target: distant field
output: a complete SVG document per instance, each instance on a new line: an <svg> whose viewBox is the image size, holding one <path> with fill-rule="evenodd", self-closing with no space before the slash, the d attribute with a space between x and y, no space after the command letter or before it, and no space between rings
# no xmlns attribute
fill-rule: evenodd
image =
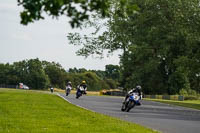
<svg viewBox="0 0 200 133"><path fill-rule="evenodd" d="M178 101L168 100L154 99L150 99L144 98L147 100L149 100L159 102L170 104L180 106L192 108L200 110L200 100L192 100Z"/></svg>
<svg viewBox="0 0 200 133"><path fill-rule="evenodd" d="M114 118L97 113L91 112L80 108L68 103L56 95L33 91L28 90L2 89L0 87L0 133L153 133L156 131L142 127L142 126L123 121L116 118Z"/></svg>

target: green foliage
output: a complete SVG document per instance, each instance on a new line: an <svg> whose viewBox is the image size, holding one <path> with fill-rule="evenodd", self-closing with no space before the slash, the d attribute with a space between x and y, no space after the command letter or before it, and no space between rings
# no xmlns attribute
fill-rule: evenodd
<svg viewBox="0 0 200 133"><path fill-rule="evenodd" d="M18 76L17 77L17 72L15 70L14 66L9 64L0 64L0 84L6 84L17 85L15 84L19 83L20 80Z"/></svg>
<svg viewBox="0 0 200 133"><path fill-rule="evenodd" d="M49 83L49 79L44 70L42 64L39 60L40 59L32 59L28 60L24 60L20 62L15 62L13 65L17 74L17 75L20 79L20 83L21 82L29 86L30 88L35 89L46 89L48 86L50 82Z"/></svg>
<svg viewBox="0 0 200 133"><path fill-rule="evenodd" d="M73 86L74 86L75 89L76 87L76 86L80 85L83 80L85 80L86 81L88 90L97 91L104 89L109 89L114 85L112 84L108 84L108 83L97 76L96 73L92 72L91 72L87 71L89 72L79 73L68 73L67 80L71 81Z"/></svg>
<svg viewBox="0 0 200 133"><path fill-rule="evenodd" d="M197 94L195 90L190 90L192 89L187 90L185 89L181 89L179 92L179 94L184 96L184 100L198 100L199 99Z"/></svg>
<svg viewBox="0 0 200 133"><path fill-rule="evenodd" d="M199 40L197 39L200 35L197 30L193 28L193 23L199 22L200 17L193 16L196 12L200 12L199 8L195 4L196 1L189 2L187 1L161 1L158 0L154 1L146 1L142 2L138 1L136 2L140 9L139 13L127 17L127 21L121 20L127 24L127 34L129 36L130 44L128 51L128 57L124 55L121 57L126 59L122 60L122 65L125 66L125 73L130 73L129 75L125 74L125 78L132 80L132 82L139 82L143 86L145 93L149 93L153 94L163 93L174 94L178 93L180 89L184 88L185 89L190 90L190 88L195 89L191 84L191 80L195 79L194 72L191 74L192 71L197 71L192 68L192 63L198 66L200 65L198 59L194 62L191 58L196 57L192 51L192 50L196 49L199 44ZM183 7L187 7L191 12L187 12ZM129 70L129 68L132 64L132 70ZM192 20L189 25L188 20ZM200 26L195 25L197 29ZM191 16L195 18L196 19L191 19ZM131 73L134 77L136 78L132 78ZM135 28L128 28L130 26ZM130 64L128 68L127 64Z"/></svg>
<svg viewBox="0 0 200 133"><path fill-rule="evenodd" d="M61 65L57 63L57 64L54 62L51 63L49 62L44 61L42 62L45 73L47 74L50 80L52 86L60 88L65 88L66 80L65 76L66 72L65 71L61 66Z"/></svg>
<svg viewBox="0 0 200 133"><path fill-rule="evenodd" d="M80 27L81 23L85 20L89 19L91 12L97 12L103 17L108 16L109 12L108 11L109 6L110 8L110 3L109 1L101 0L94 0L90 1L86 0L70 0L72 1L66 0L16 0L18 1L18 5L23 7L25 9L21 12L20 17L21 15L21 23L25 25L26 25L37 20L44 19L43 12L44 14L44 12L50 16L58 18L56 17L58 17L62 15L67 16L71 18L70 23L73 28L76 27Z"/></svg>
<svg viewBox="0 0 200 133"><path fill-rule="evenodd" d="M197 92L194 90L190 90L192 89L188 90L188 94L193 96L197 96Z"/></svg>
<svg viewBox="0 0 200 133"><path fill-rule="evenodd" d="M118 65L114 65L111 64L107 65L105 67L105 74L106 78L110 78L114 80L119 81L120 75L120 69Z"/></svg>
<svg viewBox="0 0 200 133"><path fill-rule="evenodd" d="M120 81L121 85L129 89L135 87L136 84L141 84L145 94L177 94L181 89L194 90L199 93L200 89L200 37L200 15L199 1L195 0L176 0L172 1L148 0L141 1L135 0L122 0L118 1L114 0L104 1L91 0L93 1L81 0L74 0L70 1L60 0L18 0L18 4L24 7L24 11L21 13L22 23L27 24L36 20L43 19L42 13L45 12L49 15L55 17L62 15L66 15L72 19L70 22L72 27L80 27L84 20L88 20L89 16L93 17L91 21L87 21L85 28L92 26L97 30L89 35L82 36L78 33L69 33L68 37L70 44L83 46L76 54L87 57L90 55L98 55L103 58L103 50L107 50L109 54L119 49L123 50L123 54L121 55L120 70L115 73L111 73L108 68L105 73L99 72L95 73L103 79L104 75L115 80ZM49 77L55 85L60 87L63 86L67 76L63 75L61 79L52 79L55 77L51 76ZM81 78L88 78L80 74L86 72L84 69L79 72L73 69L74 73L80 73L77 80L73 80L76 85L81 81ZM20 76L22 81L26 81L28 71L20 70ZM6 73L2 73L2 77L18 80L18 76L11 77L7 77ZM100 23L102 16L109 16L109 19ZM19 66L19 68L28 65L23 62ZM104 25L106 31L102 32L101 30ZM56 75L62 75L59 69ZM92 76L91 78L95 81L99 81ZM101 87L96 84L97 88ZM0 80L4 80L0 76ZM35 72L35 77L38 77ZM90 85L94 87L96 85Z"/></svg>
<svg viewBox="0 0 200 133"><path fill-rule="evenodd" d="M44 69L44 65L42 63L39 59L31 59L29 60L25 60L17 62L15 62L11 65L7 64L2 64L0 65L1 73L0 79L4 79L2 80L0 80L0 84L11 85L16 85L20 83L23 83L29 86L30 88L35 89L46 89L49 87L50 83L49 77L45 71Z"/></svg>
<svg viewBox="0 0 200 133"><path fill-rule="evenodd" d="M116 89L117 87L117 82L112 79L107 79L105 80L106 84L110 85L109 86L109 89Z"/></svg>
<svg viewBox="0 0 200 133"><path fill-rule="evenodd" d="M185 95L184 100L197 100L200 99L196 96L186 96Z"/></svg>
<svg viewBox="0 0 200 133"><path fill-rule="evenodd" d="M124 52L121 56L121 85L129 89L135 87L135 85L140 84L146 94L177 94L182 89L200 91L200 50L200 32L199 34L200 26L200 16L196 15L200 13L199 1L193 0L188 1L188 0L163 1L157 0L145 0L143 1L133 0L131 1L125 1L113 4L114 6L111 10L111 15L105 25L107 30L98 36L91 37L85 36L82 39L79 34L75 34L69 38L72 44L77 40L77 44L81 43L84 47L80 50L79 55L87 56L100 53L101 56L103 50L108 50L110 53L121 48ZM125 9L129 7L134 7L134 5L138 5L134 8Z"/></svg>
<svg viewBox="0 0 200 133"><path fill-rule="evenodd" d="M106 19L107 21L97 14L92 15L91 19L85 23L82 27L83 28L89 28L94 27L95 31L89 34L88 33L83 35L79 33L69 33L67 37L68 37L69 43L76 46L77 45L84 46L75 53L79 55L87 57L90 55L94 55L103 58L105 49L108 53L108 55L113 52L119 49L125 50L127 48L127 44L129 44L129 40L127 32L126 32L128 27L126 23L121 21L122 20L127 20L126 17L131 14L136 14L139 9L137 5L133 2L129 0L110 0L111 2L110 8L108 9L110 13L108 19ZM102 31L101 29L107 29L106 31ZM117 17L120 16L121 18Z"/></svg>
<svg viewBox="0 0 200 133"><path fill-rule="evenodd" d="M70 68L68 72L71 73L83 73L87 71L85 68L83 68L77 69L75 66L74 68Z"/></svg>
<svg viewBox="0 0 200 133"><path fill-rule="evenodd" d="M41 60L40 62L39 59L31 59L27 61L27 75L28 79L25 79L28 81L24 81L32 88L39 89L46 89L48 86L50 82L49 83L49 79L44 70L42 66Z"/></svg>
<svg viewBox="0 0 200 133"><path fill-rule="evenodd" d="M89 72L85 72L87 73L82 73L83 79L83 80L87 81L88 89L88 90L92 90L90 89L95 90L101 90L102 89L101 86L100 82L100 78L98 77L97 76L95 73Z"/></svg>
<svg viewBox="0 0 200 133"><path fill-rule="evenodd" d="M185 89L181 89L179 92L179 94L183 96L187 96L188 94L187 90Z"/></svg>
<svg viewBox="0 0 200 133"><path fill-rule="evenodd" d="M119 66L109 64L111 65L106 65L106 69L105 71L99 70L87 70L83 68L78 69L76 68L70 68L67 74L66 73L67 77L66 79L69 81L71 81L75 89L81 82L81 81L85 80L86 81L88 86L88 90L92 90L96 91L104 89L116 89L118 85L119 74L120 74L119 70ZM113 79L110 79L111 78Z"/></svg>
<svg viewBox="0 0 200 133"><path fill-rule="evenodd" d="M106 73L105 75L106 72L101 70L92 70L90 71L96 73L96 74L99 78L104 79L106 76L105 77Z"/></svg>
<svg viewBox="0 0 200 133"><path fill-rule="evenodd" d="M108 70L112 73L108 73L107 71L95 70L89 70L89 71L84 68L76 69L78 68L70 68L68 72L65 71L60 64L53 62L41 61L38 59L32 59L28 60L25 60L17 62L16 61L13 65L7 64L0 64L0 84L7 85L16 85L20 83L24 83L32 89L46 89L50 87L51 86L58 88L65 89L65 87L68 81L71 81L72 83L73 88L76 88L84 80L86 81L88 86L88 90L94 91L98 91L104 89L113 89L117 88L117 75L119 74L118 69L118 66L116 66L112 65L117 69L110 69ZM108 79L106 78L112 78L113 76L113 79ZM107 75L108 77L106 77L106 71Z"/></svg>

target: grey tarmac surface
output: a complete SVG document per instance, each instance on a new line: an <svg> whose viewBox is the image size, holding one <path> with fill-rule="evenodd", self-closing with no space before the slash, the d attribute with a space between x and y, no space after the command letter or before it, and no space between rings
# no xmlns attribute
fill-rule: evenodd
<svg viewBox="0 0 200 133"><path fill-rule="evenodd" d="M145 126L164 133L200 133L200 111L198 110L181 107L166 104L149 101L142 101L142 105L141 106L137 106L134 108L129 111L131 112L123 112L120 110L121 108L123 98L119 97L96 96L83 96L78 99L75 98L75 95L70 94L67 98L64 94L60 94L63 98L67 99L70 103L86 108L93 111L105 114L111 116L120 118L120 119L140 124L141 125Z"/></svg>

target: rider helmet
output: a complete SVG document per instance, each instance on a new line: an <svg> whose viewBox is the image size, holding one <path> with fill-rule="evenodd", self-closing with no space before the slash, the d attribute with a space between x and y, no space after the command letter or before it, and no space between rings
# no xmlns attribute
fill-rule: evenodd
<svg viewBox="0 0 200 133"><path fill-rule="evenodd" d="M141 90L141 86L139 84L138 86L137 84L136 89Z"/></svg>
<svg viewBox="0 0 200 133"><path fill-rule="evenodd" d="M82 84L86 84L86 80L85 82L83 79Z"/></svg>

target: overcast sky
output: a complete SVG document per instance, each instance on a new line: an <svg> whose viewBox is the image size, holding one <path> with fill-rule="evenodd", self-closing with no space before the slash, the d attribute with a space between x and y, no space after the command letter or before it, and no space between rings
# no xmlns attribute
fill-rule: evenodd
<svg viewBox="0 0 200 133"><path fill-rule="evenodd" d="M65 69L74 68L72 67L91 69L97 69L104 70L106 64L115 64L113 65L119 64L119 57L117 53L112 56L108 58L101 59L97 59L90 57L86 59L83 57L75 55L75 51L79 48L68 44L67 33L72 32L73 31L68 23L68 18L63 16L58 19L53 19L49 17L45 18L45 20L36 21L35 23L32 23L27 26L20 25L20 20L19 13L22 8L18 7L16 0L0 0L0 63L12 63L17 61L21 61L25 59L30 59L39 58L40 60L53 61L60 63ZM80 32L85 32L84 30Z"/></svg>

